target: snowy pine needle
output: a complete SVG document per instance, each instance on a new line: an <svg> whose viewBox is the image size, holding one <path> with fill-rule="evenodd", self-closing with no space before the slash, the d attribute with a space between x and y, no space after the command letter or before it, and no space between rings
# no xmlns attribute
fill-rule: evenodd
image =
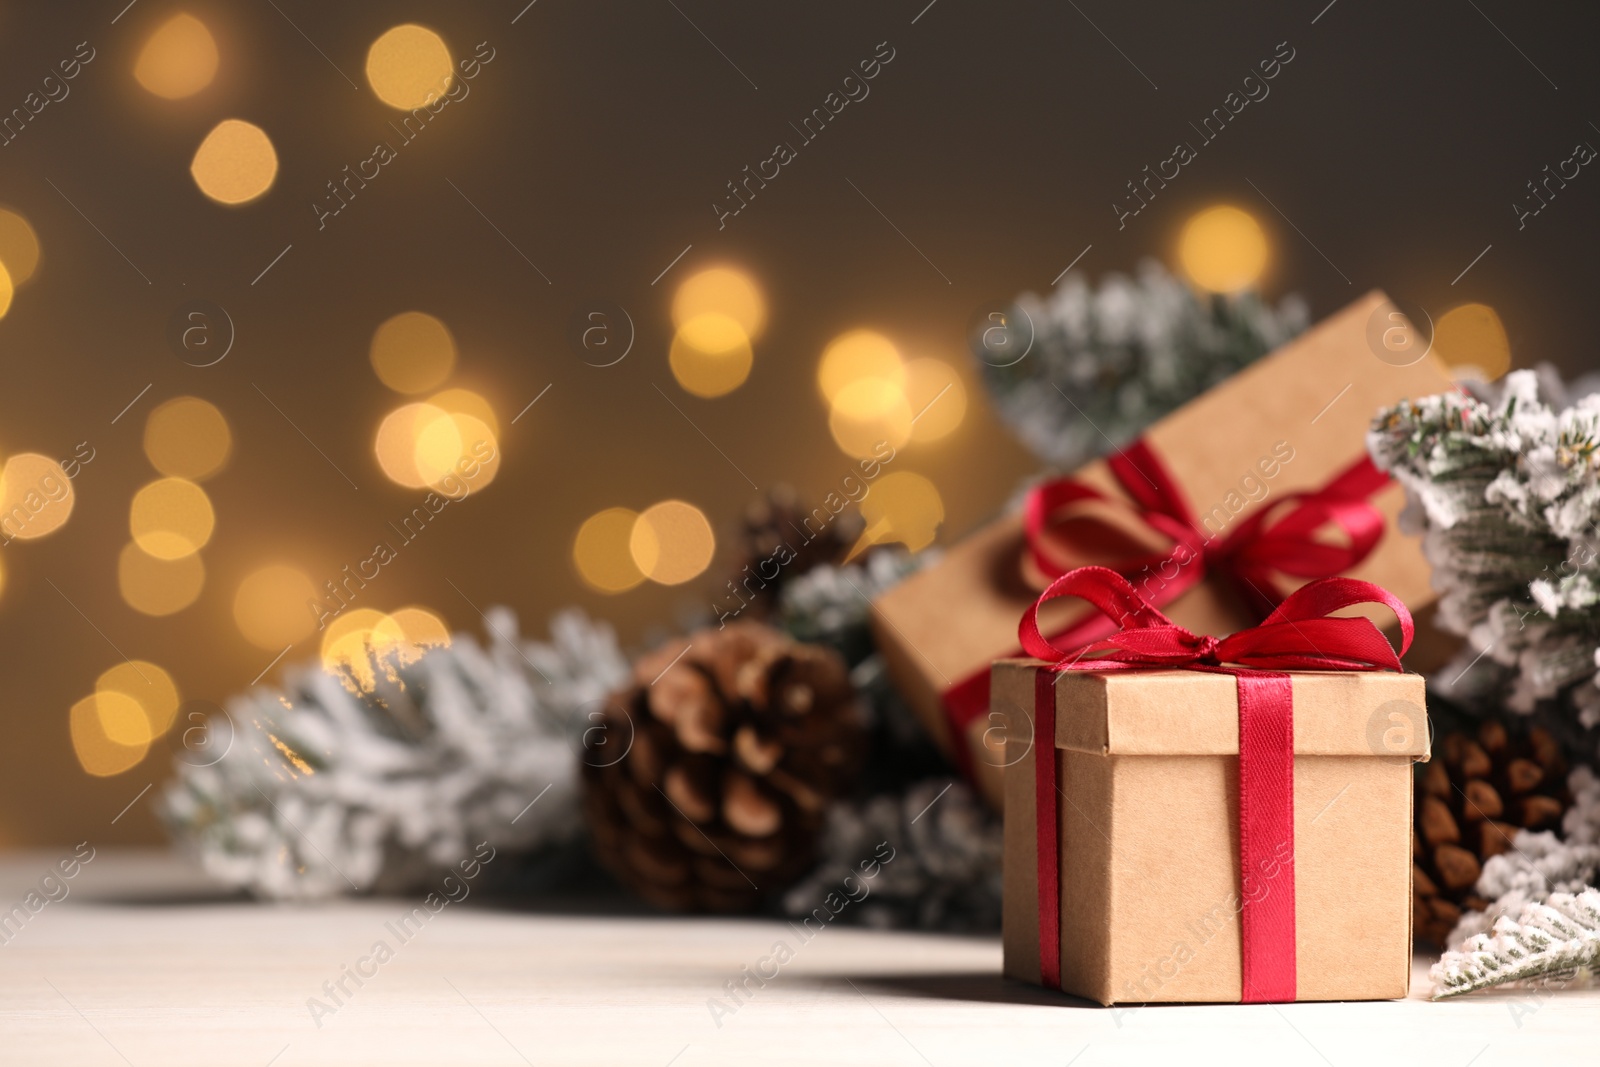
<svg viewBox="0 0 1600 1067"><path fill-rule="evenodd" d="M1526 903L1516 917L1500 916L1491 931L1470 937L1460 950L1447 952L1429 973L1434 985L1434 999L1447 998L1511 982L1568 977L1580 971L1600 969L1600 890L1588 888L1579 893L1553 893L1543 900Z"/></svg>

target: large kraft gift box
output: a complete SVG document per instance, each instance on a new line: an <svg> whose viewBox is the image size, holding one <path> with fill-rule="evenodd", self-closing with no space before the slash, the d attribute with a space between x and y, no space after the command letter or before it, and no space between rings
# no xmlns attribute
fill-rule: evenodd
<svg viewBox="0 0 1600 1067"><path fill-rule="evenodd" d="M1377 358L1374 338L1403 318L1384 294L1374 290L1270 355L1151 426L1142 439L1167 469L1197 516L1231 519L1219 532L1225 536L1259 508L1271 507L1289 493L1319 490L1365 456L1365 435L1379 408L1455 388L1444 366L1430 354L1404 367ZM945 693L966 680L985 679L991 662L1018 654L1017 621L1045 582L1027 568L1023 517L1007 514L950 549L939 562L891 589L873 604L873 627L893 681L938 743L968 772L992 807L1000 808L1005 738L998 719L979 710L957 728L945 702ZM1409 669L1426 672L1448 660L1456 642L1427 625L1435 596L1417 538L1401 534L1393 522L1405 502L1402 488L1392 481L1369 497L1388 525L1372 554L1346 573L1391 589L1418 617L1418 639L1405 661ZM1210 576L1161 609L1177 623L1199 634L1227 634L1258 621L1220 577ZM1115 498L1127 499L1104 460L1095 460L1071 476ZM1051 618L1051 626L1066 626L1085 613L1079 606ZM1102 557L1069 562L1116 564Z"/></svg>
<svg viewBox="0 0 1600 1067"><path fill-rule="evenodd" d="M1057 679L1054 737L1032 737L1037 660L1006 660L993 665L994 704L1009 720L1005 790L1003 938L1006 976L1041 983L1041 897L1038 843L1038 811L1057 819L1060 988L1101 1003L1239 1002L1242 993L1241 914L1245 897L1263 900L1289 889L1293 900L1293 1000L1395 999L1407 996L1411 962L1412 762L1429 758L1423 679L1413 673L1293 672L1293 847L1284 851L1293 866L1280 871L1276 863L1244 880L1240 867L1239 718L1235 677L1196 671L1080 672ZM1039 759L1055 758L1056 789L1044 800L1036 792Z"/></svg>

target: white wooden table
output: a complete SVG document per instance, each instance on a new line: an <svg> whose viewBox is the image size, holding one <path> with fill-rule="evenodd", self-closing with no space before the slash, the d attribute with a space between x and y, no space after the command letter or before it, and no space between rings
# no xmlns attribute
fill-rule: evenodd
<svg viewBox="0 0 1600 1067"><path fill-rule="evenodd" d="M390 898L307 906L260 905L222 897L196 872L165 853L102 851L70 884L66 899L46 905L0 948L0 1064L286 1067L316 1064L588 1064L690 1067L721 1063L1066 1065L1190 1063L1468 1066L1595 1063L1600 1055L1600 991L1569 989L1550 995L1496 993L1441 1004L1427 1003L1425 961L1418 961L1410 1000L1390 1003L1100 1008L1001 980L999 940L829 928L804 945L786 923L514 912L473 897L445 908L402 943L391 928L411 904ZM60 856L13 852L0 857L0 909L17 903ZM798 950L774 978L733 1001L724 985L765 957L780 938ZM336 1004L323 987L342 978L346 964L370 972L359 987L347 976ZM394 950L386 962L368 956L380 939ZM734 1009L714 1019L711 997ZM313 1019L312 996L333 1010Z"/></svg>

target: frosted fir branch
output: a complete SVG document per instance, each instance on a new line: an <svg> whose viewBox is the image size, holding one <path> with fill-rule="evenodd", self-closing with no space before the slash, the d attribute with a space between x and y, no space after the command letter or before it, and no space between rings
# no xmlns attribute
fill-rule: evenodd
<svg viewBox="0 0 1600 1067"><path fill-rule="evenodd" d="M1202 297L1152 259L1144 261L1133 278L1113 272L1094 287L1080 273L1071 273L1047 295L1022 294L1008 312L1004 344L994 345L992 329L978 331L972 339L974 354L999 413L1023 442L1044 461L1068 470L1137 436L1153 422L1306 329L1309 317L1305 303L1292 295L1273 308L1254 295ZM1032 339L1026 355L1014 360L1007 344Z"/></svg>
<svg viewBox="0 0 1600 1067"><path fill-rule="evenodd" d="M1551 893L1543 900L1526 903L1516 916L1500 916L1491 931L1470 937L1460 949L1448 952L1429 971L1434 986L1433 999L1443 999L1513 982L1570 977L1579 971L1600 969L1600 891L1590 886L1578 893Z"/></svg>
<svg viewBox="0 0 1600 1067"><path fill-rule="evenodd" d="M231 699L227 711L188 733L205 744L178 753L176 775L159 805L169 829L215 879L268 898L316 898L352 892L404 891L466 855L480 841L512 853L530 854L572 841L581 831L575 754L587 711L627 678L628 667L609 628L572 611L555 617L550 642L522 641L512 612L498 608L489 612L487 647L464 634L412 661L381 659L371 675L372 691L355 691L317 664L287 670L282 692L260 687Z"/></svg>

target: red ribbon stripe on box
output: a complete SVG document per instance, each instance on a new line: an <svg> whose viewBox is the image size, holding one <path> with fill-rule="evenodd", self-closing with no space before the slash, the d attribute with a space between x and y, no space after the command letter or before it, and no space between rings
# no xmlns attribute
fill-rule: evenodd
<svg viewBox="0 0 1600 1067"><path fill-rule="evenodd" d="M1051 542L1072 544L1076 536L1057 524L1064 513L1090 505L1113 508L1122 521L1117 524L1091 512L1076 517L1074 528L1080 537L1087 529L1126 546L1127 554L1111 568L1126 578L1150 574L1160 585L1146 580L1146 601L1156 607L1165 606L1211 573L1222 575L1260 618L1286 598L1279 575L1311 580L1337 575L1362 562L1383 538L1385 519L1368 498L1390 481L1366 456L1316 490L1283 494L1237 519L1226 537L1213 536L1198 522L1188 501L1156 453L1141 439L1107 459L1108 468L1127 498L1118 498L1070 477L1044 482L1029 491L1024 508L1026 552L1033 565L1047 578L1057 578L1068 571L1051 552ZM969 725L989 710L989 673L986 667L953 684L942 696L958 762L970 778L971 755L965 738ZM1109 619L1093 615L1052 636L1063 643L1077 646L1108 634L1114 627ZM1128 525L1169 541L1171 547L1152 552L1127 534ZM1344 543L1318 538L1318 532L1337 532Z"/></svg>
<svg viewBox="0 0 1600 1067"><path fill-rule="evenodd" d="M1018 630L1024 652L1047 662L1036 672L1034 722L1041 982L1060 988L1060 866L1054 682L1066 671L1178 669L1230 674L1236 679L1239 722L1239 753L1242 1003L1293 1001L1296 997L1294 855L1293 692L1289 671L1402 671L1400 660L1414 636L1411 614L1400 600L1374 583L1339 577L1319 579L1286 596L1261 624L1222 638L1197 635L1169 620L1116 571L1101 567L1082 567L1056 578L1024 615ZM1076 648L1060 646L1040 632L1037 612L1045 602L1068 595L1087 600L1116 632ZM1364 603L1384 604L1398 617L1403 635L1399 655L1369 618L1332 616L1334 611ZM1259 896L1250 892L1252 874L1276 868L1275 884Z"/></svg>

